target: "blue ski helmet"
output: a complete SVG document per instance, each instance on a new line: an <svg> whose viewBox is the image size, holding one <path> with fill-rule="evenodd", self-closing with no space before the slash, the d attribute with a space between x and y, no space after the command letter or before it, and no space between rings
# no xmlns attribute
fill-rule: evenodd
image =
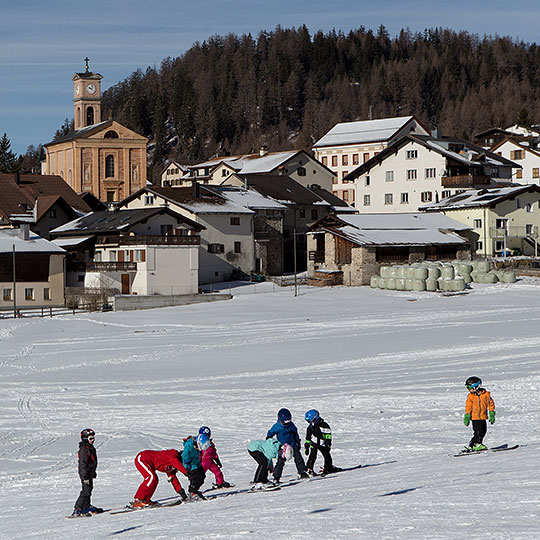
<svg viewBox="0 0 540 540"><path fill-rule="evenodd" d="M279 410L278 415L278 422L281 424L286 424L291 422L292 418L291 412L287 409L283 408Z"/></svg>
<svg viewBox="0 0 540 540"><path fill-rule="evenodd" d="M196 441L197 445L202 452L210 447L210 440L208 436L204 433L197 435Z"/></svg>
<svg viewBox="0 0 540 540"><path fill-rule="evenodd" d="M199 430L199 434L205 434L209 437L211 437L211 430L209 427L205 426L201 426Z"/></svg>
<svg viewBox="0 0 540 540"><path fill-rule="evenodd" d="M319 413L316 409L311 409L305 413L305 420L309 423L316 422L320 417Z"/></svg>

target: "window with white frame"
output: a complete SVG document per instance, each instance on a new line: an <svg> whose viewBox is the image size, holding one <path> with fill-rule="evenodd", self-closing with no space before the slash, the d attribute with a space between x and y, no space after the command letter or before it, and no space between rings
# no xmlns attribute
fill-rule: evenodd
<svg viewBox="0 0 540 540"><path fill-rule="evenodd" d="M370 206L370 196L369 194L365 194L363 200L363 205L366 206Z"/></svg>
<svg viewBox="0 0 540 540"><path fill-rule="evenodd" d="M50 288L46 287L43 290L43 299L46 300L51 300L51 297Z"/></svg>
<svg viewBox="0 0 540 540"><path fill-rule="evenodd" d="M425 171L425 177L426 179L435 178L436 176L436 168L426 168Z"/></svg>
<svg viewBox="0 0 540 540"><path fill-rule="evenodd" d="M526 235L528 236L532 236L535 232L535 228L534 224L526 224Z"/></svg>
<svg viewBox="0 0 540 540"><path fill-rule="evenodd" d="M212 243L214 244L208 244L208 252L211 253L223 253L224 251L224 245L222 244Z"/></svg>
<svg viewBox="0 0 540 540"><path fill-rule="evenodd" d="M386 174L386 182L393 182L394 180L394 171L386 171L385 176Z"/></svg>
<svg viewBox="0 0 540 540"><path fill-rule="evenodd" d="M117 262L117 253L115 250L111 250L109 253L109 262Z"/></svg>
<svg viewBox="0 0 540 540"><path fill-rule="evenodd" d="M451 190L443 190L441 194L442 199L443 198L446 198L451 196Z"/></svg>
<svg viewBox="0 0 540 540"><path fill-rule="evenodd" d="M533 212L533 204L531 203L529 203L525 205L526 212L531 213Z"/></svg>
<svg viewBox="0 0 540 540"><path fill-rule="evenodd" d="M417 178L417 170L415 169L410 169L406 171L406 179L409 180L416 180Z"/></svg>
<svg viewBox="0 0 540 540"><path fill-rule="evenodd" d="M342 166L348 166L348 155L344 154L342 156Z"/></svg>
<svg viewBox="0 0 540 540"><path fill-rule="evenodd" d="M409 196L408 192L402 192L400 196L400 200L401 204L408 204L409 202Z"/></svg>
<svg viewBox="0 0 540 540"><path fill-rule="evenodd" d="M370 186L370 176L365 176L364 181L364 185L367 186L365 187Z"/></svg>
<svg viewBox="0 0 540 540"><path fill-rule="evenodd" d="M134 254L133 258L134 262L145 262L146 260L146 256L145 249L136 249L135 251L134 249Z"/></svg>
<svg viewBox="0 0 540 540"><path fill-rule="evenodd" d="M25 288L25 300L34 300L34 288Z"/></svg>
<svg viewBox="0 0 540 540"><path fill-rule="evenodd" d="M240 217L236 216L231 216L230 219L230 225L237 226L241 225L240 224Z"/></svg>
<svg viewBox="0 0 540 540"><path fill-rule="evenodd" d="M483 250L483 241L479 240L478 240L476 244L477 246L477 250Z"/></svg>
<svg viewBox="0 0 540 540"><path fill-rule="evenodd" d="M483 228L482 227L482 219L473 219L473 227L477 229Z"/></svg>
<svg viewBox="0 0 540 540"><path fill-rule="evenodd" d="M98 250L94 252L94 262L101 262L102 260L102 252Z"/></svg>
<svg viewBox="0 0 540 540"><path fill-rule="evenodd" d="M8 301L12 300L12 289L10 288L4 288L3 291L3 299L4 301Z"/></svg>
<svg viewBox="0 0 540 540"><path fill-rule="evenodd" d="M406 153L406 159L416 159L418 156L418 151L416 150L407 150Z"/></svg>
<svg viewBox="0 0 540 540"><path fill-rule="evenodd" d="M421 193L421 202L431 202L433 197L431 191L426 191Z"/></svg>
<svg viewBox="0 0 540 540"><path fill-rule="evenodd" d="M384 195L384 204L387 205L392 205L393 203L393 195L392 193L388 193Z"/></svg>

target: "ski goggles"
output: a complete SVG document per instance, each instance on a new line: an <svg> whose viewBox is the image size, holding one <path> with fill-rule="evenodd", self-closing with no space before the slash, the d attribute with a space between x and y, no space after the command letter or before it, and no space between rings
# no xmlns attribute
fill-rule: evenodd
<svg viewBox="0 0 540 540"><path fill-rule="evenodd" d="M476 384L466 386L468 390L476 390L480 387L480 383L474 383Z"/></svg>

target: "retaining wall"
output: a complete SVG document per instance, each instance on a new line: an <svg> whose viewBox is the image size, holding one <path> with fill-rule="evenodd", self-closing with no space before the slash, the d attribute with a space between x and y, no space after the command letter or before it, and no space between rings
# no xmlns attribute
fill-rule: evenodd
<svg viewBox="0 0 540 540"><path fill-rule="evenodd" d="M140 295L119 295L112 297L111 303L115 311L125 311L184 305L208 302L212 302L231 299L233 295L227 294L196 294L194 295L150 295L146 296Z"/></svg>

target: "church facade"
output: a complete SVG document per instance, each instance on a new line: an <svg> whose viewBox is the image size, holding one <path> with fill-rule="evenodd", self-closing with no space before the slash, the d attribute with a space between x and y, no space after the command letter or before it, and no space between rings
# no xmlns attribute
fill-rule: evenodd
<svg viewBox="0 0 540 540"><path fill-rule="evenodd" d="M86 71L73 74L74 90L74 124L75 130L56 140L44 145L46 150L46 174L55 174L61 176L76 192L90 192L103 202L116 202L130 195L146 185L146 148L148 141L146 137L142 136L113 120L101 121L101 74L90 72L86 58Z"/></svg>

